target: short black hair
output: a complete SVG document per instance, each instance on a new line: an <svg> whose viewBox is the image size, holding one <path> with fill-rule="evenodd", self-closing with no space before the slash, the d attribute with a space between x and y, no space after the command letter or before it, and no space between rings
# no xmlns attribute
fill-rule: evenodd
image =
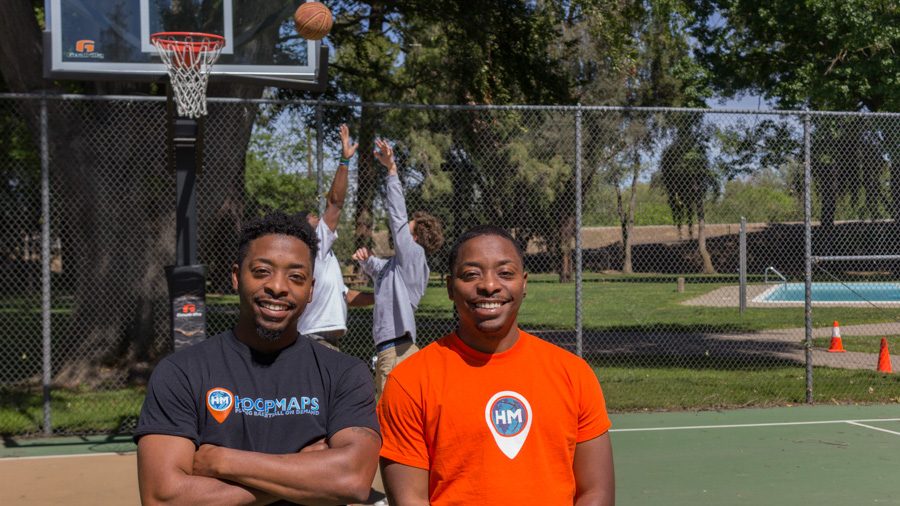
<svg viewBox="0 0 900 506"><path fill-rule="evenodd" d="M457 238L450 250L448 258L448 271L452 276L459 251L464 243L477 237L490 235L500 237L507 240L513 244L518 255L524 267L524 252L518 241L506 230L500 227L492 225L476 225L465 232Z"/></svg>
<svg viewBox="0 0 900 506"><path fill-rule="evenodd" d="M307 245L310 251L310 269L312 273L318 248L315 232L306 220L305 212L291 215L276 211L261 217L252 219L243 226L241 230L238 249L237 265L240 267L247 254L250 242L260 237L272 234L289 236L298 238Z"/></svg>

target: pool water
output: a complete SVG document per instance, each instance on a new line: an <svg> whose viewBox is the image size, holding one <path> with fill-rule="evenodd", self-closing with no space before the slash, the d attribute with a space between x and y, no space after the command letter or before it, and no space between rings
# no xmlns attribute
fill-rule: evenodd
<svg viewBox="0 0 900 506"><path fill-rule="evenodd" d="M900 302L900 284L890 283L812 283L812 301L817 302ZM762 302L803 302L805 298L805 285L801 283L786 283L768 290L759 296L758 300Z"/></svg>

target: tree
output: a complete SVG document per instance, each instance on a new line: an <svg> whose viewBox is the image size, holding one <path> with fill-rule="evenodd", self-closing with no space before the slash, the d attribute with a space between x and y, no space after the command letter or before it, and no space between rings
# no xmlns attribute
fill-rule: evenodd
<svg viewBox="0 0 900 506"><path fill-rule="evenodd" d="M4 100L0 104L0 185L0 228L4 231L0 243L0 293L9 294L21 292L22 288L39 286L38 269L26 269L34 255L40 248L41 215L40 210L40 159L25 121L13 112L14 101Z"/></svg>
<svg viewBox="0 0 900 506"><path fill-rule="evenodd" d="M900 77L900 62L895 53L900 44L900 3L877 0L787 0L764 2L749 0L689 0L697 17L691 33L698 39L697 57L710 72L712 83L723 97L745 93L758 93L783 108L807 107L816 110L832 110L886 112L900 112L900 94L896 90ZM879 147L890 166L890 216L900 220L900 130L893 124L882 124L878 129L863 131L857 126L840 127L840 136L824 119L826 132L817 135L822 149L826 138L834 150L852 153L860 143L871 143L865 139L880 137L885 141ZM823 209L822 223L828 228L832 225L836 203L850 189L840 178L856 172L856 163L844 156L843 160L813 160L817 170L816 180ZM861 186L874 190L881 176L881 169L861 174L869 180ZM866 193L873 203L879 199L878 195Z"/></svg>
<svg viewBox="0 0 900 506"><path fill-rule="evenodd" d="M691 31L698 39L697 58L710 69L713 84L726 96L747 92L759 93L784 108L809 107L814 109L843 110L900 111L900 96L896 91L896 81L900 71L900 63L893 53L900 42L900 33L896 29L900 16L900 3L877 0L850 0L839 2L828 0L786 0L763 2L748 0L690 0L697 17ZM713 22L714 16L722 20Z"/></svg>
<svg viewBox="0 0 900 506"><path fill-rule="evenodd" d="M334 93L367 101L412 101L420 103L464 103L493 104L520 103L569 103L568 78L549 51L558 34L562 3L513 3L497 0L477 3L459 1L441 2L412 0L397 2L343 2L335 12L339 16L330 40L339 47L334 64ZM498 198L514 189L513 169L505 162L491 161L492 167L478 166L477 151L489 146L499 147L505 142L506 132L490 133L494 123L488 116L464 112L386 112L374 107L364 107L359 116L360 157L355 209L356 240L360 246L370 241L374 201L382 174L371 160L371 143L376 131L391 140L410 139L416 131L446 132L449 123L452 141L446 143L436 137L414 140L421 149L430 141L441 142L440 166L416 161L413 152L408 174L401 156L401 174L412 201L430 194L438 185L419 188L434 177L452 186L460 202L473 203L469 210L451 207L437 213L449 221L448 236L461 231L479 217L511 215ZM432 210L441 202L421 200ZM483 177L487 172L508 177ZM398 156L409 150L401 146Z"/></svg>
<svg viewBox="0 0 900 506"><path fill-rule="evenodd" d="M693 61L684 27L691 23L689 13L677 2L665 0L633 0L626 2L595 4L591 16L585 19L583 28L574 32L580 33L578 67L588 67L590 78L579 84L580 101L629 107L702 106L708 94L702 69ZM588 149L589 166L603 171L603 178L615 191L623 247L622 272L632 273L632 238L637 204L637 186L652 157L658 139L664 138L670 129L661 116L629 110L619 115L592 115L586 129L587 145L604 147Z"/></svg>
<svg viewBox="0 0 900 506"><path fill-rule="evenodd" d="M719 180L712 170L708 150L709 128L702 123L703 115L694 113L678 124L672 142L664 149L660 161L660 170L658 174L658 182L665 189L674 221L679 226L686 223L690 228L696 219L698 227L698 252L701 260L703 273L711 274L716 272L706 246L705 225L707 199L718 190Z"/></svg>
<svg viewBox="0 0 900 506"><path fill-rule="evenodd" d="M62 333L71 341L57 343L69 349L55 379L62 384L76 384L84 380L102 381L107 379L91 373L97 363L123 367L108 368L124 377L128 368L156 358L167 346L160 346L158 329L167 329L167 298L163 270L174 250L174 204L156 201L154 189L160 182L151 175L166 171L166 123L158 120L166 114L158 105L137 107L126 114L113 103L95 103L91 109L80 109L62 101L50 101L51 159L58 164L65 163L65 170L54 170L54 179L65 191L57 192L56 208L68 210L64 227L53 227L61 232L67 279L62 281L73 289L74 305L70 329ZM4 2L0 25L0 69L6 88L13 92L56 91L76 90L87 93L161 93L157 87L128 82L99 82L71 83L45 81L42 72L42 1L12 0ZM203 208L213 210L201 216L203 232L214 236L234 237L243 212L243 180L245 153L256 111L228 106L211 110L211 121L221 121L231 127L207 140L204 177L235 183L226 185L227 191L203 196ZM261 88L254 85L211 86L209 93L249 98L261 96ZM201 248L201 256L210 264L210 279L214 282L226 279L222 272L233 259L207 255ZM34 139L39 139L37 101L24 101L20 116L30 120L29 129ZM260 33L258 51L270 54L278 38L278 33ZM136 213L126 220L116 212L123 204ZM123 177L122 166L148 177ZM102 157L96 156L96 143L102 142L105 150ZM134 139L148 140L148 144L140 145Z"/></svg>

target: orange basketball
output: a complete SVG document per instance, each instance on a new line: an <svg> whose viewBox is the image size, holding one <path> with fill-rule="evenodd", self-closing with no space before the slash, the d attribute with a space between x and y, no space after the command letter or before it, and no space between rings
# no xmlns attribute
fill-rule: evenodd
<svg viewBox="0 0 900 506"><path fill-rule="evenodd" d="M301 4L294 14L294 18L296 29L301 37L311 40L319 40L325 37L329 32L332 26L333 20L331 11L326 6L319 2L312 1Z"/></svg>

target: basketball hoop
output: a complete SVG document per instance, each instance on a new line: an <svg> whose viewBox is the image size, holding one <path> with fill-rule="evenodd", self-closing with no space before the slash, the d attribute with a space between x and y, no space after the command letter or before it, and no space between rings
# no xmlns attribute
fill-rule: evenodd
<svg viewBox="0 0 900 506"><path fill-rule="evenodd" d="M151 43L156 47L169 75L179 116L197 118L207 114L206 101L206 92L209 73L225 44L224 37L213 34L190 32L159 32L151 35Z"/></svg>

